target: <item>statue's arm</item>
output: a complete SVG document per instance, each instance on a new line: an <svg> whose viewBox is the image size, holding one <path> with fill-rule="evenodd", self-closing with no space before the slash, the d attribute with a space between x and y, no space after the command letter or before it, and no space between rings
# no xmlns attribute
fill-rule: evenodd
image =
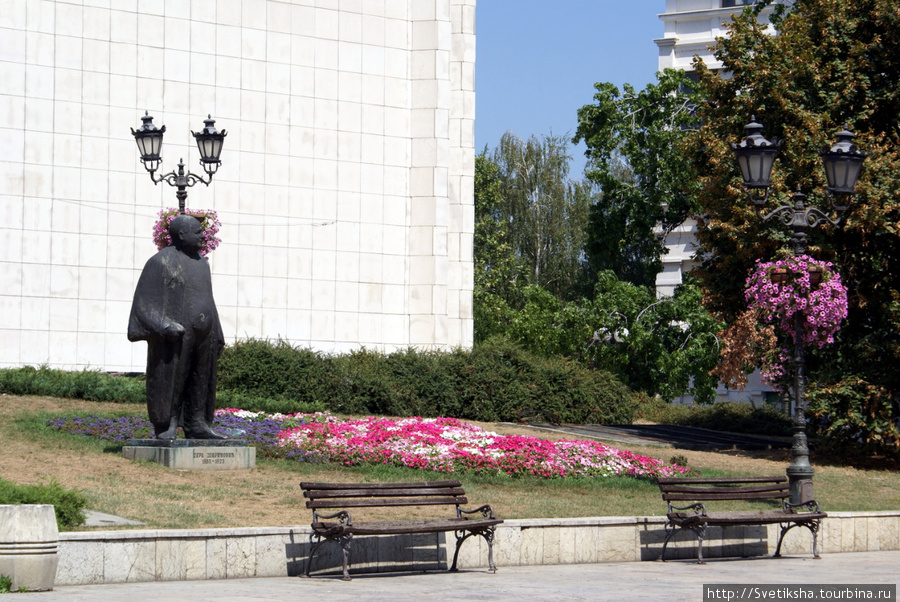
<svg viewBox="0 0 900 602"><path fill-rule="evenodd" d="M184 330L183 326L166 314L167 300L165 265L159 254L150 259L144 267L136 287L128 327L128 337L129 341L148 340L176 340L183 334Z"/></svg>

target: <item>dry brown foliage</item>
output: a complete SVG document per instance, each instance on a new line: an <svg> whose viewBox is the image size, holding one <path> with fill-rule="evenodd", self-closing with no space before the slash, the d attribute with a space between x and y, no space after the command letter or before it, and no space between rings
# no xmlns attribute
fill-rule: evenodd
<svg viewBox="0 0 900 602"><path fill-rule="evenodd" d="M776 348L777 340L773 325L761 325L758 309L749 309L739 315L733 323L720 332L718 336L722 343L720 354L721 359L718 365L711 373L719 377L721 381L731 388L742 390L747 383L747 368L758 365L761 355L764 351Z"/></svg>

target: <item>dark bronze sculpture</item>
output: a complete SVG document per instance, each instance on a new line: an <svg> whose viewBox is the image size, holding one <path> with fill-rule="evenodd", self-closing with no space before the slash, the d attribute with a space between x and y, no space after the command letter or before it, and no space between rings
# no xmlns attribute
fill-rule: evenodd
<svg viewBox="0 0 900 602"><path fill-rule="evenodd" d="M182 426L187 439L226 439L211 428L215 407L215 396L218 359L224 347L224 338L212 292L210 268L207 260L198 253L203 241L203 232L200 222L194 217L181 215L172 220L168 230L174 244L161 250L147 261L136 288L128 328L129 341L147 340L148 346L146 377L148 413L158 439L171 440L176 439L176 427Z"/></svg>

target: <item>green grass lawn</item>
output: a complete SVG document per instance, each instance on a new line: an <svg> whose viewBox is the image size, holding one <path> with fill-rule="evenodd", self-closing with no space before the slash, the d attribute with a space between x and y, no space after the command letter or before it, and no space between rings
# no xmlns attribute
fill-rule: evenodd
<svg viewBox="0 0 900 602"><path fill-rule="evenodd" d="M392 467L350 467L285 460L259 460L256 470L212 472L170 470L156 464L123 460L119 447L82 437L61 434L42 426L46 416L79 412L144 413L144 407L130 404L107 404L45 398L0 397L0 433L7 451L0 460L0 473L8 480L22 483L54 478L64 485L80 489L90 501L90 509L143 521L148 527L173 528L300 525L309 523L310 511L305 509L298 485L299 481L416 481L458 478L464 483L471 505L490 503L502 519L664 515L666 507L653 480L624 477L588 479L560 479L510 478L504 475L451 474ZM824 511L900 510L900 472L888 470L863 470L839 465L816 465L815 496ZM755 453L694 451L660 447L633 447L611 443L615 447L668 460L675 455L683 456L691 467L705 476L761 475L782 474L789 461L788 450ZM496 432L521 435L523 428L485 425ZM560 438L536 430L534 436ZM715 506L730 510L730 505Z"/></svg>

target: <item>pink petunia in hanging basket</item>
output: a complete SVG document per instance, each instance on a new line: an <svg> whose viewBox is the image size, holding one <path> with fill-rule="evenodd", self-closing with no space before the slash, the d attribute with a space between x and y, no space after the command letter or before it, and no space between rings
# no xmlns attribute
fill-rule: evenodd
<svg viewBox="0 0 900 602"><path fill-rule="evenodd" d="M794 315L800 311L804 317L803 342L821 347L828 343L832 343L834 334L838 331L847 315L847 290L831 263L820 261L806 255L770 262L758 261L754 271L748 278L744 296L750 307L759 309L764 321L776 324L793 339L795 335L794 328Z"/></svg>
<svg viewBox="0 0 900 602"><path fill-rule="evenodd" d="M221 226L217 213L213 210L195 209L188 209L184 213L199 220L204 232L204 242L198 254L205 256L217 248L221 241L217 235ZM153 240L159 251L173 244L168 232L168 228L172 220L179 215L179 208L168 208L160 211L153 228Z"/></svg>
<svg viewBox="0 0 900 602"><path fill-rule="evenodd" d="M820 348L834 341L834 335L840 328L847 315L847 290L831 263L817 260L807 255L803 255L770 262L757 261L756 267L747 280L745 298L750 309L756 310L756 314L762 322L776 325L787 338L786 343L792 346L796 341L795 317L798 312L803 316L802 343ZM763 360L763 378L773 384L785 377L784 365L790 358L790 347L786 345L781 349L771 350Z"/></svg>

